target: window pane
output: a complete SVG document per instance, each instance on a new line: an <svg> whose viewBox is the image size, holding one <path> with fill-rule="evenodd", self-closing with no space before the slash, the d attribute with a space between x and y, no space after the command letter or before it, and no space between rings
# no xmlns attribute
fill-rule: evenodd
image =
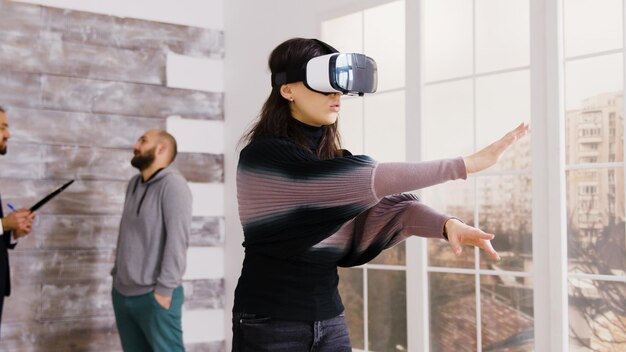
<svg viewBox="0 0 626 352"><path fill-rule="evenodd" d="M358 12L352 14L340 17L330 20L322 22L321 27L321 38L339 51L344 52L355 52L362 53L363 51L362 36L363 38L362 30L363 26L362 13Z"/></svg>
<svg viewBox="0 0 626 352"><path fill-rule="evenodd" d="M626 283L590 280L569 279L569 297L570 349L574 351L626 351L626 346L626 291Z"/></svg>
<svg viewBox="0 0 626 352"><path fill-rule="evenodd" d="M380 162L389 161L405 161L405 95L404 91L397 91L365 97L365 153L371 156Z"/></svg>
<svg viewBox="0 0 626 352"><path fill-rule="evenodd" d="M624 194L624 170L620 168L572 170L566 172L567 190L568 247L570 272L576 272L615 275L624 275L624 269L626 265Z"/></svg>
<svg viewBox="0 0 626 352"><path fill-rule="evenodd" d="M476 328L476 310L475 279L473 275L438 273L429 273L430 309L430 351L476 351L477 347Z"/></svg>
<svg viewBox="0 0 626 352"><path fill-rule="evenodd" d="M369 318L368 331L369 351L407 351L406 291L406 286L405 271L376 270L368 269L368 310Z"/></svg>
<svg viewBox="0 0 626 352"><path fill-rule="evenodd" d="M531 271L532 267L532 204L531 200L532 188L530 177L526 175L505 175L501 176L486 176L477 178L477 195L479 226L484 232L496 234L492 244L502 259L499 263L495 261L481 249L481 268L485 269L504 270Z"/></svg>
<svg viewBox="0 0 626 352"><path fill-rule="evenodd" d="M478 73L529 65L530 56L529 45L530 34L529 23L529 0L476 0L476 68Z"/></svg>
<svg viewBox="0 0 626 352"><path fill-rule="evenodd" d="M345 310L345 314L349 332L350 339L353 347L359 349L364 349L364 315L363 282L363 269L357 268L338 268L339 278L339 290Z"/></svg>
<svg viewBox="0 0 626 352"><path fill-rule="evenodd" d="M422 130L421 135L423 160L428 160L457 157L471 154L474 148L473 103L473 89L471 80L465 80L450 83L438 84L424 87L423 96Z"/></svg>
<svg viewBox="0 0 626 352"><path fill-rule="evenodd" d="M405 17L404 12L405 6L404 1L396 1L391 3L372 8L364 11L364 42L365 54L371 57L376 61L378 68L378 90L379 92L391 89L405 87Z"/></svg>
<svg viewBox="0 0 626 352"><path fill-rule="evenodd" d="M597 57L567 62L565 66L565 90L566 110L569 111L586 108L592 108L601 103L597 100L602 99L601 95L606 94L623 94L623 63L623 54L614 54Z"/></svg>
<svg viewBox="0 0 626 352"><path fill-rule="evenodd" d="M521 71L480 78L476 80L476 102L477 106L476 127L477 149L479 150L499 139L522 122L530 122L530 79L528 70ZM490 171L498 170L527 169L530 165L530 136L526 136L507 151L499 162Z"/></svg>
<svg viewBox="0 0 626 352"><path fill-rule="evenodd" d="M406 249L405 242L402 242L397 245L389 249L386 249L373 260L369 262L373 264L398 265L405 265L406 261Z"/></svg>
<svg viewBox="0 0 626 352"><path fill-rule="evenodd" d="M621 48L622 46L622 0L564 0L564 44L565 56L568 57Z"/></svg>
<svg viewBox="0 0 626 352"><path fill-rule="evenodd" d="M623 106L624 101L622 92L615 92L600 95L587 99L581 109L566 111L566 150L566 164L580 164L618 162L624 161L623 142L624 135Z"/></svg>
<svg viewBox="0 0 626 352"><path fill-rule="evenodd" d="M529 282L531 278L516 278L503 276L481 276L481 317L482 345L483 351L534 351L533 289Z"/></svg>
<svg viewBox="0 0 626 352"><path fill-rule="evenodd" d="M424 203L442 213L459 218L467 224L473 226L474 222L474 204L475 200L474 183L474 179L468 181L462 180L448 182L444 184L428 188L422 191ZM458 258L452 251L447 241L443 240L428 240L428 266L467 268L473 268L475 261L474 251L465 249Z"/></svg>
<svg viewBox="0 0 626 352"><path fill-rule="evenodd" d="M363 154L363 135L364 131L363 110L363 98L359 97L348 98L344 97L341 101L341 110L338 124L342 141L342 147L347 149L355 155Z"/></svg>
<svg viewBox="0 0 626 352"><path fill-rule="evenodd" d="M473 73L472 47L473 43L472 30L473 17L472 0L425 0L423 17L424 23L424 77L427 82L468 75Z"/></svg>

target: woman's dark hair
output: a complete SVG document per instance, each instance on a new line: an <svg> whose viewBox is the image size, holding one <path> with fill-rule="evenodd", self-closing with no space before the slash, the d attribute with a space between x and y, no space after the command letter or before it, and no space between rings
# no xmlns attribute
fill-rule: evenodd
<svg viewBox="0 0 626 352"><path fill-rule="evenodd" d="M248 132L243 136L243 140L249 143L262 136L275 135L288 138L308 149L311 147L308 139L298 126L298 122L292 117L288 100L282 97L280 93L280 85L273 88L262 109L258 119ZM278 45L272 52L269 58L269 67L272 73L279 73L302 68L312 58L331 53L330 49L314 39L292 38ZM323 160L330 159L341 155L340 138L336 120L334 124L326 126L317 150L317 156Z"/></svg>

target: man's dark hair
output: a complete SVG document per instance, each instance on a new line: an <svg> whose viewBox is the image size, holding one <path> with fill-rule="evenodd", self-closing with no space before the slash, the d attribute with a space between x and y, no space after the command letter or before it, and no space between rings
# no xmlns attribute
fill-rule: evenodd
<svg viewBox="0 0 626 352"><path fill-rule="evenodd" d="M1 113L5 113L6 111L1 105L0 107L0 111Z"/></svg>

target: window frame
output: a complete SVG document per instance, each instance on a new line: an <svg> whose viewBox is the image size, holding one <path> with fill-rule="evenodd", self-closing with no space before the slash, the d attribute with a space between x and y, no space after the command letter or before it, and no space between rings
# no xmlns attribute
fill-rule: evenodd
<svg viewBox="0 0 626 352"><path fill-rule="evenodd" d="M564 122L562 51L562 5L560 0L530 0L530 52L531 124L533 137L531 141L531 176L533 180L532 197L532 216L533 266L534 297L535 351L564 351L568 350L567 272L565 190L565 173L564 150ZM409 299L409 330L417 332L409 344L409 351L430 351L429 318L428 277L426 240L417 238L407 242L407 258L412 258L412 263L407 262L407 295ZM423 32L423 0L407 3L406 19L407 27L407 62L421 62L421 47ZM418 99L407 99L406 116L421 116L421 88L423 84L421 70L407 65L407 96L414 96ZM407 157L411 160L420 161L421 155L419 144L407 138ZM409 125L409 118L406 129L421 134L421 125L418 118ZM480 334L478 334L478 346L480 350ZM412 297L417 302L410 303ZM548 115L556 118L547 119Z"/></svg>
<svg viewBox="0 0 626 352"><path fill-rule="evenodd" d="M409 344L409 350L430 351L428 279L429 273L458 273L474 275L476 296L477 349L482 350L482 333L480 297L481 279L483 275L504 274L515 277L534 277L534 272L482 270L479 266L479 252L475 249L475 265L472 269L432 267L428 266L427 240L413 237L407 244L407 258L413 258L413 262L407 265L407 290L411 290L415 293L407 292L407 296L416 300L415 304L409 304L409 329L417 332L416 336ZM407 64L407 96L418 97L418 99L407 99L407 116L421 116L412 123L413 127L409 127L409 118L407 122L407 133L422 135L421 122L422 88L426 85L456 81L464 79L472 79L474 88L474 102L476 102L476 80L482 77L498 74L528 70L530 75L531 115L536 116L537 103L534 101L538 76L535 69L536 52L533 52L533 33L532 16L530 27L531 32L530 45L530 65L484 73L478 73L474 62L474 73L466 77L458 77L432 82L424 82L422 66L423 60L422 52L423 34L424 28L420 25L425 22L423 17L424 0L420 0L411 4L407 3L406 19L407 27L407 62L420 62L420 66L410 72ZM534 180L537 167L534 160L535 154L532 150L536 149L534 137L531 141L531 149L533 161L531 170L494 172L495 176L514 175L529 175ZM409 161L418 161L423 160L419 141L407 138L407 156ZM542 225L536 218L536 212L533 207L533 243L536 243L537 225ZM533 187L533 206L537 202L536 191ZM533 3L529 1L529 13L533 14ZM467 0L471 2L475 13L476 0ZM478 223L476 207L474 207L475 223ZM531 125L535 134L537 132L531 117ZM537 246L533 244L533 257L537 256L535 252ZM478 177L474 177L470 182L477 182ZM475 41L473 53L475 59ZM476 117L476 110L472 113Z"/></svg>
<svg viewBox="0 0 626 352"><path fill-rule="evenodd" d="M533 268L529 273L517 272L504 272L516 276L531 277L533 282L534 326L534 350L539 351L569 351L569 324L568 279L587 279L626 282L626 276L597 275L568 272L567 235L566 171L571 170L600 169L608 166L626 168L626 162L599 163L587 165L566 165L565 132L565 71L563 14L565 0L529 0L530 24L530 102L532 137L531 141L532 215ZM393 268L374 264L364 264L364 299L367 299L367 269L406 270L407 296L407 334L409 351L430 351L428 274L432 272L445 272L476 273L476 285L480 287L480 273L493 274L489 271L448 268L444 270L428 267L427 239L411 238L406 243L406 265ZM405 0L406 78L404 90L409 99L405 99L406 127L406 161L420 161L422 153L419 140L411 137L422 134L421 116L423 77L422 67L423 19L424 0ZM319 22L394 1L390 0L363 2L351 9L324 15ZM367 304L364 308L365 345L367 349ZM624 47L618 51L626 56L626 22L623 27ZM477 323L480 327L480 313L477 309ZM477 349L481 349L479 333ZM626 19L626 3L623 15ZM626 83L626 68L624 72Z"/></svg>

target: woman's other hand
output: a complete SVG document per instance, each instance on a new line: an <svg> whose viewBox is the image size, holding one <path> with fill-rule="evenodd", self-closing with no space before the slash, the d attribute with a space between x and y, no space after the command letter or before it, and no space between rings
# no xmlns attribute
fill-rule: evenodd
<svg viewBox="0 0 626 352"><path fill-rule="evenodd" d="M466 166L466 169L468 174L479 172L488 168L496 164L502 155L509 147L528 133L529 129L529 125L526 123L522 123L513 130L507 133L500 139L479 151L469 156L463 158Z"/></svg>
<svg viewBox="0 0 626 352"><path fill-rule="evenodd" d="M500 257L492 246L490 241L494 238L494 234L488 234L477 228L467 225L459 220L452 218L445 223L445 227L449 243L453 251L457 256L461 254L463 245L474 246L482 249L488 253L491 258L499 261Z"/></svg>

